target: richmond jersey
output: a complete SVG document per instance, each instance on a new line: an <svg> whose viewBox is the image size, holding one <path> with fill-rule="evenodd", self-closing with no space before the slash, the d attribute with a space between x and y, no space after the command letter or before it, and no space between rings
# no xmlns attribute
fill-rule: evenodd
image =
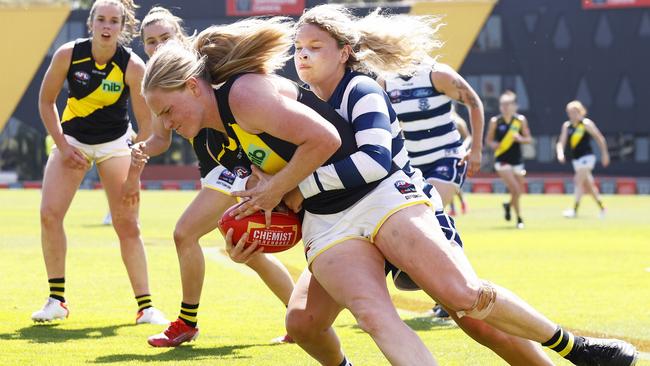
<svg viewBox="0 0 650 366"><path fill-rule="evenodd" d="M504 116L498 116L495 134L495 141L499 143L499 145L495 151L495 157L497 162L513 165L518 165L522 163L522 156L520 143L515 140L514 136L517 134L521 135L523 116L517 114L512 117L510 121L505 121Z"/></svg>
<svg viewBox="0 0 650 366"><path fill-rule="evenodd" d="M568 139L567 146L570 153L572 159L578 159L584 156L594 154L591 145L591 136L586 130L583 121L581 121L576 125L570 124L568 130Z"/></svg>
<svg viewBox="0 0 650 366"><path fill-rule="evenodd" d="M90 39L80 39L75 42L71 62L67 76L68 90L68 96L67 103L61 118L63 133L73 137L84 144L98 144L115 140L126 133L129 125L129 120L127 108L129 93L129 89L125 81L126 70L131 54L131 50L119 45L113 57L104 65L97 64L92 56Z"/></svg>

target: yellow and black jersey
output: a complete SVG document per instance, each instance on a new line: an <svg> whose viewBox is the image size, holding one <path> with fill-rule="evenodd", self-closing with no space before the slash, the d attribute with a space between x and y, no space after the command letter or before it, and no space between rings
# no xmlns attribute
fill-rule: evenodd
<svg viewBox="0 0 650 366"><path fill-rule="evenodd" d="M200 177L204 178L215 168L220 165L227 167L233 173L241 177L245 177L251 174L250 167L251 162L246 158L241 149L234 140L230 139L222 133L216 130L209 128L205 128L200 130L197 136L189 140L197 157L199 164Z"/></svg>
<svg viewBox="0 0 650 366"><path fill-rule="evenodd" d="M568 138L566 151L570 151L570 155L572 159L578 159L584 156L594 154L591 145L591 136L585 128L583 121L579 121L576 125L570 124L568 130Z"/></svg>
<svg viewBox="0 0 650 366"><path fill-rule="evenodd" d="M520 115L514 115L510 121L505 121L504 116L498 116L495 134L495 141L499 142L499 146L495 151L495 158L497 162L506 163L512 165L518 165L522 163L522 157L520 143L516 142L514 138L515 134L521 134L524 116Z"/></svg>
<svg viewBox="0 0 650 366"><path fill-rule="evenodd" d="M63 133L73 137L84 144L99 144L114 140L125 134L128 128L129 120L127 106L129 94L129 89L125 81L125 74L132 50L119 45L113 57L104 65L98 65L92 56L90 39L80 39L75 42L71 62L67 76L68 88L68 97L66 106L61 119Z"/></svg>
<svg viewBox="0 0 650 366"><path fill-rule="evenodd" d="M274 174L286 166L297 149L296 145L277 138L266 133L256 134L249 133L240 128L232 113L228 101L230 89L237 78L244 74L240 74L232 77L219 87L214 89L220 114L228 139L228 144L222 144L238 154L225 154L217 160L225 167L241 177L243 161L251 162L247 166L254 164L267 173ZM328 104L320 99L310 91L296 85L298 92L297 101L306 105L318 113L335 127L339 133L342 142L341 146L328 160L325 165L344 159L358 150L354 134L348 122L344 119ZM363 197L381 182L377 181L372 183L354 188L325 191L304 200L303 206L307 211L317 214L330 214L339 212L351 206ZM233 155L238 158L232 160ZM235 150L233 143L237 146Z"/></svg>

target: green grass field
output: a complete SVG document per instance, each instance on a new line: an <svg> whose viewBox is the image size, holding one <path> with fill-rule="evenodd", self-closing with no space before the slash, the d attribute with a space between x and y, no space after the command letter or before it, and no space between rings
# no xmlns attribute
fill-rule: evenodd
<svg viewBox="0 0 650 366"><path fill-rule="evenodd" d="M270 345L269 340L284 333L283 323L284 307L252 272L225 259L221 253L222 241L217 232L202 241L206 252L206 277L199 315L200 337L197 342L174 349L156 349L147 345L146 337L162 330L161 326L133 325L136 307L120 257L118 243L112 228L100 225L107 208L102 191L79 191L66 220L69 244L66 280L66 297L70 303L71 315L65 322L48 325L33 325L29 315L42 305L47 295L47 281L41 253L38 209L41 192L35 190L0 190L0 297L0 365L76 365L80 364L133 365L316 365L313 361L295 345ZM530 195L523 199L527 229L519 231L502 219L500 204L505 195L467 195L471 213L456 220L463 237L468 256L481 276L513 290L552 319L567 327L586 334L621 337L634 343L643 353L640 365L650 365L650 196L605 196L609 212L605 220L598 219L595 203L584 201L579 219L568 220L561 217L561 211L571 204L571 196ZM154 303L171 318L176 318L181 298L178 264L172 238L174 223L196 192L144 191L141 220L149 263L150 280ZM423 293L404 293L391 289L397 307L402 310L403 318L422 338L442 365L499 365L504 364L488 350L477 345L451 324L432 320L424 314L433 304ZM335 325L347 355L357 365L387 365L386 361L367 335L357 328L351 315L345 311ZM301 249L295 248L279 256L295 276L305 265ZM552 354L557 365L569 364Z"/></svg>

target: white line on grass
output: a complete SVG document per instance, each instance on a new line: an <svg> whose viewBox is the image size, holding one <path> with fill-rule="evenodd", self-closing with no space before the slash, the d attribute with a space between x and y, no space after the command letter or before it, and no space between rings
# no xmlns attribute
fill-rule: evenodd
<svg viewBox="0 0 650 366"><path fill-rule="evenodd" d="M650 353L644 352L639 352L639 359L646 360L650 360Z"/></svg>

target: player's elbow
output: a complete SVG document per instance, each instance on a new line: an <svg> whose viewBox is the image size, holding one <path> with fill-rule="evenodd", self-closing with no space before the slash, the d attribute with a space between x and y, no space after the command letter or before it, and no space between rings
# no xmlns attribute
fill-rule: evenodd
<svg viewBox="0 0 650 366"><path fill-rule="evenodd" d="M342 142L340 137L336 130L332 131L328 130L327 133L322 134L322 135L318 140L318 145L322 151L330 156L334 154L340 147Z"/></svg>

